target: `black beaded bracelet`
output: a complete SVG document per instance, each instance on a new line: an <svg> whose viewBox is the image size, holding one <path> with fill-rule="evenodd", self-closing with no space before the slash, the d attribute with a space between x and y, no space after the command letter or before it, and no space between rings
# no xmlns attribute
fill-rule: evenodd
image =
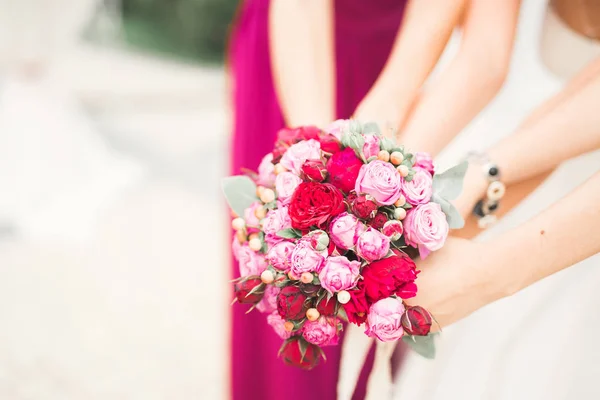
<svg viewBox="0 0 600 400"><path fill-rule="evenodd" d="M473 214L478 217L478 224L480 228L484 229L496 222L497 218L494 214L499 207L501 200L505 193L505 186L500 180L501 175L498 166L492 163L484 153L469 153L467 157L468 160L482 166L485 176L489 183L485 197L477 202L473 210Z"/></svg>

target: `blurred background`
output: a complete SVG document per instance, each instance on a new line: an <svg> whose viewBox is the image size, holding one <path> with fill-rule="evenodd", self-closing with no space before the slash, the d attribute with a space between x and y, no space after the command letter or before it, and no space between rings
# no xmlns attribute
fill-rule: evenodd
<svg viewBox="0 0 600 400"><path fill-rule="evenodd" d="M221 399L226 393L228 307L226 230L228 222L217 182L227 169L226 147L228 140L224 54L230 24L237 6L236 0L0 0L0 399Z"/></svg>

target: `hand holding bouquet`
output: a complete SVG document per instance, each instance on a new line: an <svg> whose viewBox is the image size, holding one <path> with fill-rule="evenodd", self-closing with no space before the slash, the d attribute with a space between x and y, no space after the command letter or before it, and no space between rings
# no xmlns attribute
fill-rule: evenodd
<svg viewBox="0 0 600 400"><path fill-rule="evenodd" d="M322 355L321 346L336 345L344 321L365 326L365 334L385 342L403 339L424 356L433 356L430 328L434 319L423 307L406 305L403 300L416 296L418 271L412 257L424 257L443 246L450 228L462 227L462 218L449 202L460 193L466 162L440 174L436 174L430 157L423 153L411 154L388 138L381 136L376 125L340 119L323 131L313 126L281 130L273 151L265 156L256 173L226 178L223 184L224 192L236 217L231 223L234 229L233 252L239 263L241 277L235 281L236 300L267 314L267 321L284 341L280 354L286 363L309 369L317 365Z"/></svg>

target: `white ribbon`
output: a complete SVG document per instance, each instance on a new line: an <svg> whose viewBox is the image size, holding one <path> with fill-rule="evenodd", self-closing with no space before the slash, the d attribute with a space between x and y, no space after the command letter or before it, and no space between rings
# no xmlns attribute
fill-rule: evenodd
<svg viewBox="0 0 600 400"><path fill-rule="evenodd" d="M367 337L364 333L363 329L353 324L347 326L342 348L342 352L339 377L337 389L338 395L338 400L351 400L362 369L367 356L374 339ZM393 384L390 359L397 343L393 342L384 343L376 340L376 351L374 365L368 380L366 400L385 400L391 398Z"/></svg>

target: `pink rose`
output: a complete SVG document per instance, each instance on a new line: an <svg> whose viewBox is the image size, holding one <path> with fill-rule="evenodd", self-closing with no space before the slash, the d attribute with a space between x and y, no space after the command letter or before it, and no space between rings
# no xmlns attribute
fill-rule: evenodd
<svg viewBox="0 0 600 400"><path fill-rule="evenodd" d="M267 285L262 299L256 306L257 310L263 313L271 313L277 310L277 297L281 289L274 285Z"/></svg>
<svg viewBox="0 0 600 400"><path fill-rule="evenodd" d="M343 256L334 256L327 259L324 266L319 274L319 279L322 287L332 294L333 294L342 290L347 290L354 287L359 276L360 270L360 261L351 261Z"/></svg>
<svg viewBox="0 0 600 400"><path fill-rule="evenodd" d="M235 236L232 243L232 252L235 260L239 260L239 256L242 246Z"/></svg>
<svg viewBox="0 0 600 400"><path fill-rule="evenodd" d="M291 255L291 271L295 276L300 277L303 272L312 272L314 271L319 272L327 254L327 250L319 252L313 249L310 243L310 240L302 240L298 242Z"/></svg>
<svg viewBox="0 0 600 400"><path fill-rule="evenodd" d="M434 166L433 161L429 153L422 152L418 152L414 154L415 162L416 163L412 166L415 168L420 168L424 169L429 172L433 177L434 173Z"/></svg>
<svg viewBox="0 0 600 400"><path fill-rule="evenodd" d="M303 326L303 336L305 340L316 345L321 346L337 345L338 341L337 327L338 321L336 318L321 317L315 321L308 321Z"/></svg>
<svg viewBox="0 0 600 400"><path fill-rule="evenodd" d="M346 120L340 119L335 121L329 125L324 129L325 132L334 136L339 140L341 140L343 134L348 128L349 124L349 120Z"/></svg>
<svg viewBox="0 0 600 400"><path fill-rule="evenodd" d="M370 262L381 259L387 255L390 249L390 240L388 237L377 230L370 227L360 235L356 244L356 254L366 261Z"/></svg>
<svg viewBox="0 0 600 400"><path fill-rule="evenodd" d="M371 195L380 205L390 205L396 202L399 198L401 194L401 176L394 166L390 163L379 160L375 160L362 166L355 184L355 190L357 194L364 193Z"/></svg>
<svg viewBox="0 0 600 400"><path fill-rule="evenodd" d="M405 309L401 301L397 299L389 297L378 301L370 307L368 314L365 334L370 337L374 337L384 342L395 341L401 338L403 334L401 319Z"/></svg>
<svg viewBox="0 0 600 400"><path fill-rule="evenodd" d="M404 230L401 222L397 220L390 220L385 223L382 229L382 233L388 237L393 241L399 240L402 234Z"/></svg>
<svg viewBox="0 0 600 400"><path fill-rule="evenodd" d="M302 179L290 172L286 172L278 174L275 181L275 185L279 204L286 205L289 203L294 192L299 185L302 181Z"/></svg>
<svg viewBox="0 0 600 400"><path fill-rule="evenodd" d="M268 153L262 160L258 168L258 184L263 186L272 187L274 184L276 175L275 174L273 160L273 153Z"/></svg>
<svg viewBox="0 0 600 400"><path fill-rule="evenodd" d="M415 173L412 180L409 182L402 178L402 187L401 192L405 197L407 202L412 205L425 204L429 202L433 193L433 182L431 174L422 168L414 168Z"/></svg>
<svg viewBox="0 0 600 400"><path fill-rule="evenodd" d="M283 240L283 239L275 235L280 231L286 229L291 228L291 220L289 216L287 207L284 206L280 208L269 211L265 217L262 222L262 229L265 234L265 241L271 246Z"/></svg>
<svg viewBox="0 0 600 400"><path fill-rule="evenodd" d="M409 210L406 217L403 222L405 232L404 232L406 243L411 246L418 248L422 259L426 258L429 253L440 249L444 244L449 232L449 226L447 222L446 217L439 204L436 203L420 204L414 208Z"/></svg>
<svg viewBox="0 0 600 400"><path fill-rule="evenodd" d="M259 226L259 220L257 216L256 215L256 210L263 207L263 204L259 202L253 202L244 212L244 219L247 227L254 228L258 228Z"/></svg>
<svg viewBox="0 0 600 400"><path fill-rule="evenodd" d="M297 143L290 146L283 156L280 162L283 167L297 175L300 175L302 165L308 160L321 160L321 155L320 144L317 140L309 139Z"/></svg>
<svg viewBox="0 0 600 400"><path fill-rule="evenodd" d="M356 238L356 230L360 223L354 215L344 212L332 220L329 228L330 230L330 237L337 247L344 250L350 249L354 246Z"/></svg>
<svg viewBox="0 0 600 400"><path fill-rule="evenodd" d="M282 339L287 339L291 336L291 332L287 331L284 326L285 320L279 315L276 310L267 316L267 320L268 324L272 327L277 335Z"/></svg>
<svg viewBox="0 0 600 400"><path fill-rule="evenodd" d="M245 277L246 276L259 275L266 269L268 265L263 255L252 250L246 245L243 245L238 252L239 267L241 276Z"/></svg>
<svg viewBox="0 0 600 400"><path fill-rule="evenodd" d="M364 140L365 142L363 146L363 152L365 159L369 159L371 157L376 157L380 150L380 140L378 136L370 134L372 135L363 135Z"/></svg>
<svg viewBox="0 0 600 400"><path fill-rule="evenodd" d="M291 255L296 246L293 242L283 241L274 245L267 253L266 258L271 265L275 268L282 271L287 272L291 267Z"/></svg>

